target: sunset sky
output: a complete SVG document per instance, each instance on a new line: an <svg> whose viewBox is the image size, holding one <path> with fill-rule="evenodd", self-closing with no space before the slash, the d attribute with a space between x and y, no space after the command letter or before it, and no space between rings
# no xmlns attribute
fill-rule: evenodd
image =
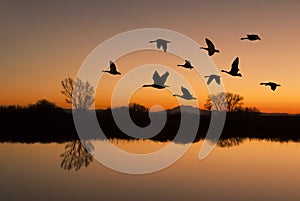
<svg viewBox="0 0 300 201"><path fill-rule="evenodd" d="M245 99L245 106L254 106L265 112L277 112L300 113L300 95L299 91L300 81L300 53L299 49L300 41L300 0L269 0L263 1L257 0L247 1L229 0L225 1L219 0L206 1L198 0L184 0L164 1L160 0L144 1L137 0L129 1L65 1L33 1L1 0L0 5L0 78L0 105L18 104L23 105L36 102L38 99L45 98L56 103L62 107L68 107L60 93L61 88L60 81L67 77L75 77L83 62L93 49L106 40L118 34L135 29L146 28L158 28L169 29L186 35L201 45L205 45L204 37L210 38L222 53L213 55L212 59L219 70L224 69L228 70L233 60L238 56L240 60L240 68L243 78L235 78L223 73L221 75L226 91L242 95ZM177 63L182 63L183 59L154 50L155 45L149 45L154 51L132 53L120 58L116 62L123 77L131 69L150 62L157 63L169 67L183 75L189 77L187 70L176 67ZM156 104L160 104L166 108L175 107L178 103L169 90L161 91L149 89L138 90L131 100L150 106ZM103 108L111 106L109 97L113 86L119 79L106 74L98 85L96 96L96 107ZM198 99L198 106L202 108L207 96L205 81L200 77L190 77L190 84L193 88ZM261 35L262 41L252 42L239 40L248 33L255 33ZM269 87L259 86L259 82L273 81L282 84L274 93ZM144 77L145 83L151 83L152 71L149 75ZM127 104L120 99L119 105ZM99 67L99 72L108 66ZM180 93L179 85L175 91Z"/></svg>

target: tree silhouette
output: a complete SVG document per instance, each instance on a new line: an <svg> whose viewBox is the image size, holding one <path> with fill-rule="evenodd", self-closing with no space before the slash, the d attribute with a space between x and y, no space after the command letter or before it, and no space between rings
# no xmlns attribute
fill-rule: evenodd
<svg viewBox="0 0 300 201"><path fill-rule="evenodd" d="M245 108L241 108L237 111L240 113L245 114L257 115L261 113L259 109L255 107L246 107Z"/></svg>
<svg viewBox="0 0 300 201"><path fill-rule="evenodd" d="M94 103L94 98L93 96L95 92L93 87L88 81L84 82L78 78L75 81L71 78L67 78L60 82L62 83L61 84L63 89L61 92L65 97L66 103L72 104L75 109L86 110Z"/></svg>
<svg viewBox="0 0 300 201"><path fill-rule="evenodd" d="M234 94L229 92L223 92L209 96L205 103L204 107L209 110L213 110L222 111L233 112L237 111L242 107L244 98L238 94Z"/></svg>
<svg viewBox="0 0 300 201"><path fill-rule="evenodd" d="M130 103L129 108L130 112L147 112L150 110L144 106L137 103Z"/></svg>
<svg viewBox="0 0 300 201"><path fill-rule="evenodd" d="M63 168L67 170L71 170L71 169L75 168L76 171L80 169L83 166L87 167L93 160L93 156L89 153L89 150L87 150L85 146L86 146L89 148L87 149L93 149L93 147L91 143L87 142L85 142L86 144L85 145L79 140L74 140L74 141L67 143L65 147L66 151L60 155L62 157L61 166Z"/></svg>
<svg viewBox="0 0 300 201"><path fill-rule="evenodd" d="M41 99L39 100L34 104L30 104L28 105L28 109L32 109L44 111L51 111L51 110L53 111L59 109L59 108L56 104L45 99Z"/></svg>

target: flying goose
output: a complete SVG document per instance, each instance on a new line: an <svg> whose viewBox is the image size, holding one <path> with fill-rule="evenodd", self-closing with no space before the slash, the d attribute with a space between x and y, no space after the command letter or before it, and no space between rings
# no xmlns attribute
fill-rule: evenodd
<svg viewBox="0 0 300 201"><path fill-rule="evenodd" d="M191 64L191 62L187 60L185 60L185 64L181 65L183 64L176 65L178 66L182 66L180 67L186 68L192 70L190 69L194 68Z"/></svg>
<svg viewBox="0 0 300 201"><path fill-rule="evenodd" d="M200 49L203 49L208 51L208 55L211 56L215 54L213 53L219 53L220 51L215 49L215 46L214 45L209 39L205 38L206 43L208 47L207 48L203 47L200 47Z"/></svg>
<svg viewBox="0 0 300 201"><path fill-rule="evenodd" d="M277 86L281 86L282 85L272 82L268 82L266 83L260 83L260 85L270 86L273 91L275 91L277 87Z"/></svg>
<svg viewBox="0 0 300 201"><path fill-rule="evenodd" d="M152 78L154 82L153 84L146 84L142 86L145 87L151 87L159 89L163 89L164 88L169 86L165 85L166 79L168 78L169 74L169 72L164 73L162 76L159 75L157 71L155 71Z"/></svg>
<svg viewBox="0 0 300 201"><path fill-rule="evenodd" d="M205 78L208 78L207 85L209 85L214 79L218 85L219 83L220 85L220 78L221 76L214 74L209 75L205 76Z"/></svg>
<svg viewBox="0 0 300 201"><path fill-rule="evenodd" d="M182 95L174 94L173 96L179 97L184 99L187 100L192 100L197 98L193 97L193 95L188 91L189 90L183 87L181 87Z"/></svg>
<svg viewBox="0 0 300 201"><path fill-rule="evenodd" d="M258 35L254 34L247 34L247 37L244 37L240 39L242 40L246 40L246 39L250 41L252 41L261 40L261 39Z"/></svg>
<svg viewBox="0 0 300 201"><path fill-rule="evenodd" d="M167 44L171 42L163 39L155 39L157 40L149 41L149 43L156 43L157 45L157 49L160 49L162 47L164 52L168 51L167 50Z"/></svg>
<svg viewBox="0 0 300 201"><path fill-rule="evenodd" d="M114 62L110 61L110 70L109 71L105 70L101 71L104 72L106 72L111 74L114 75L120 75L121 73L116 70L116 66Z"/></svg>
<svg viewBox="0 0 300 201"><path fill-rule="evenodd" d="M229 74L230 75L234 76L238 76L242 77L241 73L238 73L239 69L238 68L239 62L239 58L237 57L233 62L231 68L231 70L229 71L221 70L221 72L225 72Z"/></svg>

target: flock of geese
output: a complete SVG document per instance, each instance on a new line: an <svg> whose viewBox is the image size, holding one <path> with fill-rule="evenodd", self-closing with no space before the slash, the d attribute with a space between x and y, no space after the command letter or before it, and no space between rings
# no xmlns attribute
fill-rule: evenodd
<svg viewBox="0 0 300 201"><path fill-rule="evenodd" d="M153 84L146 84L141 87L150 87L158 89L163 89L170 86L165 85L167 79L169 75L169 72L164 73L163 75L159 75L157 71L155 71L152 77L153 81ZM233 62L229 71L223 70L220 71L228 74L232 76L242 77L242 75L239 71L239 56ZM216 53L220 53L220 50L217 50L211 40L205 37L205 41L208 47L200 47L200 49L206 50L209 56L213 56ZM182 95L174 94L173 96L179 97L186 100L190 100L197 99L189 91L189 90L182 86L181 86ZM149 41L149 43L156 43L158 49L162 49L166 53L169 41L162 39L157 39L152 41ZM113 75L121 75L121 73L117 71L116 64L110 60L110 69L102 71ZM215 74L211 74L203 77L208 78L207 83L209 85L214 81L218 84L220 84L220 76ZM241 38L241 40L246 40L253 41L262 40L259 36L255 34L249 34L245 37ZM176 66L191 70L194 68L189 60L185 60L185 64L179 64ZM269 86L274 91L277 87L282 85L272 82L263 82L259 84L261 85Z"/></svg>

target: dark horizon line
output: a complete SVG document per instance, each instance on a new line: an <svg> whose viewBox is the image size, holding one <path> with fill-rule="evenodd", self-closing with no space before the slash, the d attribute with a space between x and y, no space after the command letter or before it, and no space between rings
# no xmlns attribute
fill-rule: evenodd
<svg viewBox="0 0 300 201"><path fill-rule="evenodd" d="M258 115L262 115L279 116L300 116L300 112L295 113L283 112L277 112L275 111L271 112L267 112L259 111ZM128 105L117 106L112 108L111 107L101 108L95 108L96 111L106 110L113 109L127 108L130 107L131 104L136 104L144 107L149 110L150 108L147 107L141 104L134 102L133 102ZM182 107L189 107L195 109L199 109L200 111L207 112L211 113L211 110L203 109L199 108L201 107L196 107L188 105L179 105L172 108L167 109L164 111L171 111L177 108ZM18 107L26 109L26 107L33 105L35 104L20 105L14 104L10 104L12 105L0 105L0 109L2 107L10 107L10 106L14 107ZM54 103L56 107L68 112L69 112L73 109L71 107L67 108L58 106L55 102L51 102L49 103ZM160 112L165 110L160 110L158 111L153 111L156 112ZM254 108L249 106L248 108ZM40 99L43 100L47 100L45 99ZM93 109L88 109L91 110ZM231 112L226 112L229 113Z"/></svg>
<svg viewBox="0 0 300 201"><path fill-rule="evenodd" d="M278 116L282 116L286 115L291 116L300 116L300 112L298 113L280 112L265 112L261 111L260 110L259 115L265 115ZM172 111L173 110L180 107L190 107L194 109L199 109L200 111L209 112L209 113L214 110L201 109L200 107L196 107L187 105L179 105L172 108L168 109L166 109L165 111ZM122 106L118 106L111 108L112 107L100 108L95 108L95 111L102 111L112 109L128 108L129 106L130 105L126 106L124 105ZM70 111L73 109L71 108L61 108L66 111ZM160 112L165 110L163 110L158 110L160 111L154 111L154 113L156 112ZM91 110L93 109L88 109ZM229 113L231 112L226 112ZM149 109L148 107L147 109Z"/></svg>

